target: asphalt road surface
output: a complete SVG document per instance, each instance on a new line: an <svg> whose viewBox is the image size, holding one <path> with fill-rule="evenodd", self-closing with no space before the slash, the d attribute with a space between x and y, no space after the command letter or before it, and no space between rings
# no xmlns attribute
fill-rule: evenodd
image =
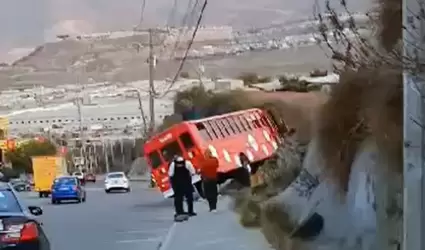
<svg viewBox="0 0 425 250"><path fill-rule="evenodd" d="M28 205L40 205L43 209L44 215L40 216L40 220L43 224L52 246L52 250L137 250L156 250L160 242L164 238L172 224L173 212L171 200L164 200L157 191L145 188L146 184L141 182L133 182L131 193L118 193L106 194L103 189L102 184L87 184L87 203L63 203L59 205L51 205L50 199L44 198L40 199L36 194L21 193Z"/></svg>

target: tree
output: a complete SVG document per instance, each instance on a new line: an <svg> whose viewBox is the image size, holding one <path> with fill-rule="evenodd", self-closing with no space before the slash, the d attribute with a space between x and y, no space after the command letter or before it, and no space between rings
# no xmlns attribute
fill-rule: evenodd
<svg viewBox="0 0 425 250"><path fill-rule="evenodd" d="M52 155L56 155L56 146L50 141L38 142L33 140L24 144L12 151L8 151L5 155L8 161L11 162L13 169L19 172L32 173L32 166L31 157L34 156Z"/></svg>

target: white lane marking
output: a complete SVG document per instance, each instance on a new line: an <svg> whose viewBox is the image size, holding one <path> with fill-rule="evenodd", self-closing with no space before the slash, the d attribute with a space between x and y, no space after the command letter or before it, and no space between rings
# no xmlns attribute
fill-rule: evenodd
<svg viewBox="0 0 425 250"><path fill-rule="evenodd" d="M177 223L173 223L169 229L168 232L162 242L160 242L158 249L159 250L166 250L170 248L170 245L175 233Z"/></svg>
<svg viewBox="0 0 425 250"><path fill-rule="evenodd" d="M156 237L152 238L138 239L128 240L124 240L116 241L117 244L126 244L131 243L148 242L159 242L161 239L161 237Z"/></svg>
<svg viewBox="0 0 425 250"><path fill-rule="evenodd" d="M122 231L116 232L119 234L137 234L141 233L139 234L148 233L161 233L165 232L164 233L168 232L169 229L163 228L164 229L159 229L143 230L136 230Z"/></svg>
<svg viewBox="0 0 425 250"><path fill-rule="evenodd" d="M223 238L220 238L212 240L206 241L202 241L194 244L198 247L201 247L209 245L213 245L221 243L228 242L234 240L232 241L236 240L234 238L227 237Z"/></svg>

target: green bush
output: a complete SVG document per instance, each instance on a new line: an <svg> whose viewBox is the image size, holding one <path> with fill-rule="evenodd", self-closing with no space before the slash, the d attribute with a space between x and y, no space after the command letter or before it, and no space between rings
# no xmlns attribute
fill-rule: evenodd
<svg viewBox="0 0 425 250"><path fill-rule="evenodd" d="M7 151L5 155L7 159L11 163L14 170L21 173L25 172L26 173L32 173L32 166L31 157L34 156L52 155L56 155L57 151L56 147L51 141L40 142L33 140L24 144L12 151Z"/></svg>

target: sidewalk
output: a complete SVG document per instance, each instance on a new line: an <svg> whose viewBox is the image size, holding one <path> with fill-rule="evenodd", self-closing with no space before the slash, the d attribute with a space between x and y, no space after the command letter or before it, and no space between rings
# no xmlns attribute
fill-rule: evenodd
<svg viewBox="0 0 425 250"><path fill-rule="evenodd" d="M215 214L208 212L207 204L203 201L195 203L195 208L198 215L191 218L187 221L174 224L159 249L162 250L270 250L271 248L259 231L245 229L239 224L237 215L228 209L229 202L227 198L219 198L218 210Z"/></svg>

